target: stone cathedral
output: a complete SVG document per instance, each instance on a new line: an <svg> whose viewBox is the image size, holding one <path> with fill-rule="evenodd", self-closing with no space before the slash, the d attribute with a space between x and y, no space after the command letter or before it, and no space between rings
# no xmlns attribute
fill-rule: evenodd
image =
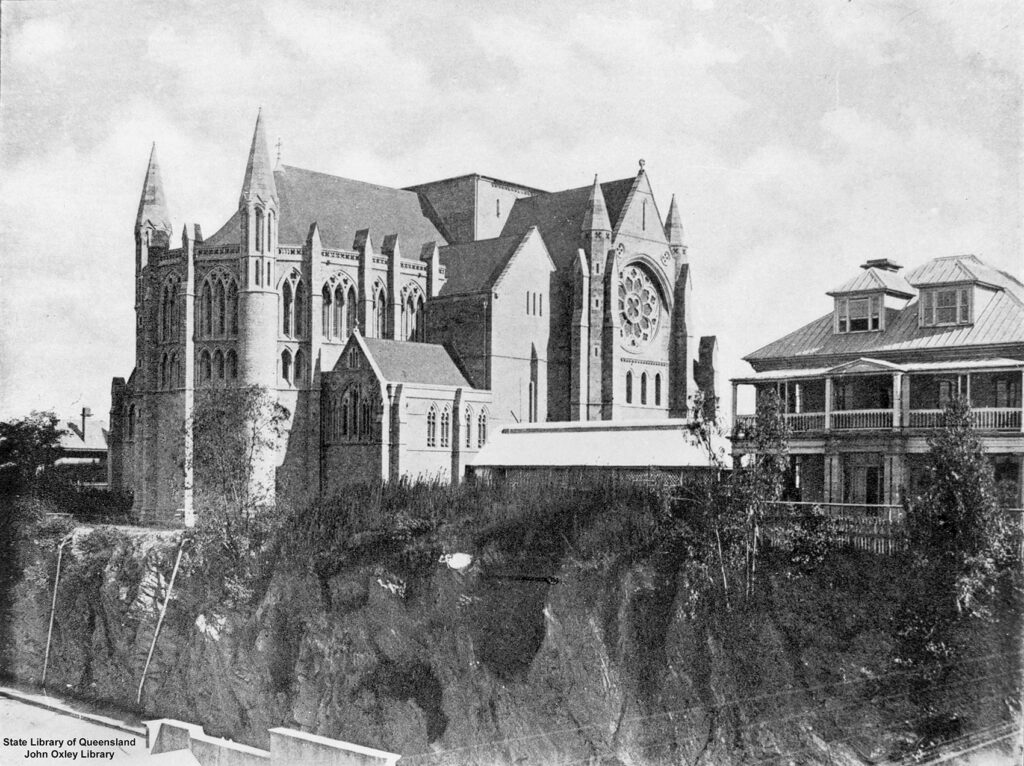
<svg viewBox="0 0 1024 766"><path fill-rule="evenodd" d="M268 499L338 492L349 482L423 477L457 481L491 434L506 424L552 421L685 419L699 388L713 401L715 338L697 337L691 312L692 281L680 216L674 196L663 219L643 165L633 177L551 192L475 174L395 189L271 162L262 118L258 116L235 211L219 230L205 238L198 225L187 225L174 242L155 147L150 156L135 224L136 358L130 377L113 379L110 445L110 486L132 491L142 519L171 523L186 518L192 505L191 423L197 397L205 389L260 386L288 410L287 434L255 477Z"/></svg>

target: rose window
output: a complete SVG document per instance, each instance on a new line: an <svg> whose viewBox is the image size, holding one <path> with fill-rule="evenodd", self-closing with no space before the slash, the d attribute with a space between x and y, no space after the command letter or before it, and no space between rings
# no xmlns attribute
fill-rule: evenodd
<svg viewBox="0 0 1024 766"><path fill-rule="evenodd" d="M661 312L661 303L658 291L649 274L637 265L630 265L623 271L619 286L619 307L622 339L627 348L641 348L647 345L656 333Z"/></svg>

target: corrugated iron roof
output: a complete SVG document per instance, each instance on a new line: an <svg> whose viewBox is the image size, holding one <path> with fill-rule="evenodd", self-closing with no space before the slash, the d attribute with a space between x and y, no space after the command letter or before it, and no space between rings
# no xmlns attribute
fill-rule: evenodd
<svg viewBox="0 0 1024 766"><path fill-rule="evenodd" d="M598 467L659 468L714 467L706 448L694 437L683 420L603 421L596 423L537 424L505 427L492 437L471 463L478 467Z"/></svg>
<svg viewBox="0 0 1024 766"><path fill-rule="evenodd" d="M379 368L385 380L393 382L429 384L457 387L472 387L444 347L439 344L420 343L370 338L362 338L365 348Z"/></svg>
<svg viewBox="0 0 1024 766"><path fill-rule="evenodd" d="M915 284L938 284L949 281L948 276L967 273L962 269L970 269L971 281L980 281L1000 288L976 317L973 324L935 327L918 327L918 299L913 299L901 310L887 309L885 331L839 334L833 333L833 312L829 313L744 357L752 363L774 359L806 359L810 365L817 356L873 356L913 350L939 350L993 344L1024 343L1024 286L1012 275L992 268L970 256L935 260L942 262L933 268L930 262L910 273L907 280ZM936 282L919 282L915 274Z"/></svg>
<svg viewBox="0 0 1024 766"><path fill-rule="evenodd" d="M876 291L880 290L908 297L916 296L917 290L899 274L895 272L874 268L864 269L854 277L826 294L831 295L836 295L859 292Z"/></svg>

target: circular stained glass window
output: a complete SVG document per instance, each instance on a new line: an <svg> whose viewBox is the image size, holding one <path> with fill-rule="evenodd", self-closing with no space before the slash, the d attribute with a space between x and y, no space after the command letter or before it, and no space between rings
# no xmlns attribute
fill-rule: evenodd
<svg viewBox="0 0 1024 766"><path fill-rule="evenodd" d="M645 347L656 335L661 313L661 300L657 289L650 275L638 265L629 265L623 271L619 286L619 306L621 330L624 345L628 348L637 349Z"/></svg>

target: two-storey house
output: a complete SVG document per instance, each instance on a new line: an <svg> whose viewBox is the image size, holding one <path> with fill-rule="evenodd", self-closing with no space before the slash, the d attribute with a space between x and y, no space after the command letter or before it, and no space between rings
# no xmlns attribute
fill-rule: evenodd
<svg viewBox="0 0 1024 766"><path fill-rule="evenodd" d="M859 273L827 294L833 298L833 311L744 357L755 373L732 381L733 414L736 410L739 386L754 386L759 395L772 388L778 392L791 432L791 497L808 502L895 505L919 492L928 438L942 424L944 407L955 397L966 397L971 404L975 426L992 461L1003 503L1024 506L1024 423L1024 286L1018 278L985 264L972 255L935 258L903 275L900 266L885 258L866 262ZM731 450L736 461L753 449L754 415L734 415Z"/></svg>

